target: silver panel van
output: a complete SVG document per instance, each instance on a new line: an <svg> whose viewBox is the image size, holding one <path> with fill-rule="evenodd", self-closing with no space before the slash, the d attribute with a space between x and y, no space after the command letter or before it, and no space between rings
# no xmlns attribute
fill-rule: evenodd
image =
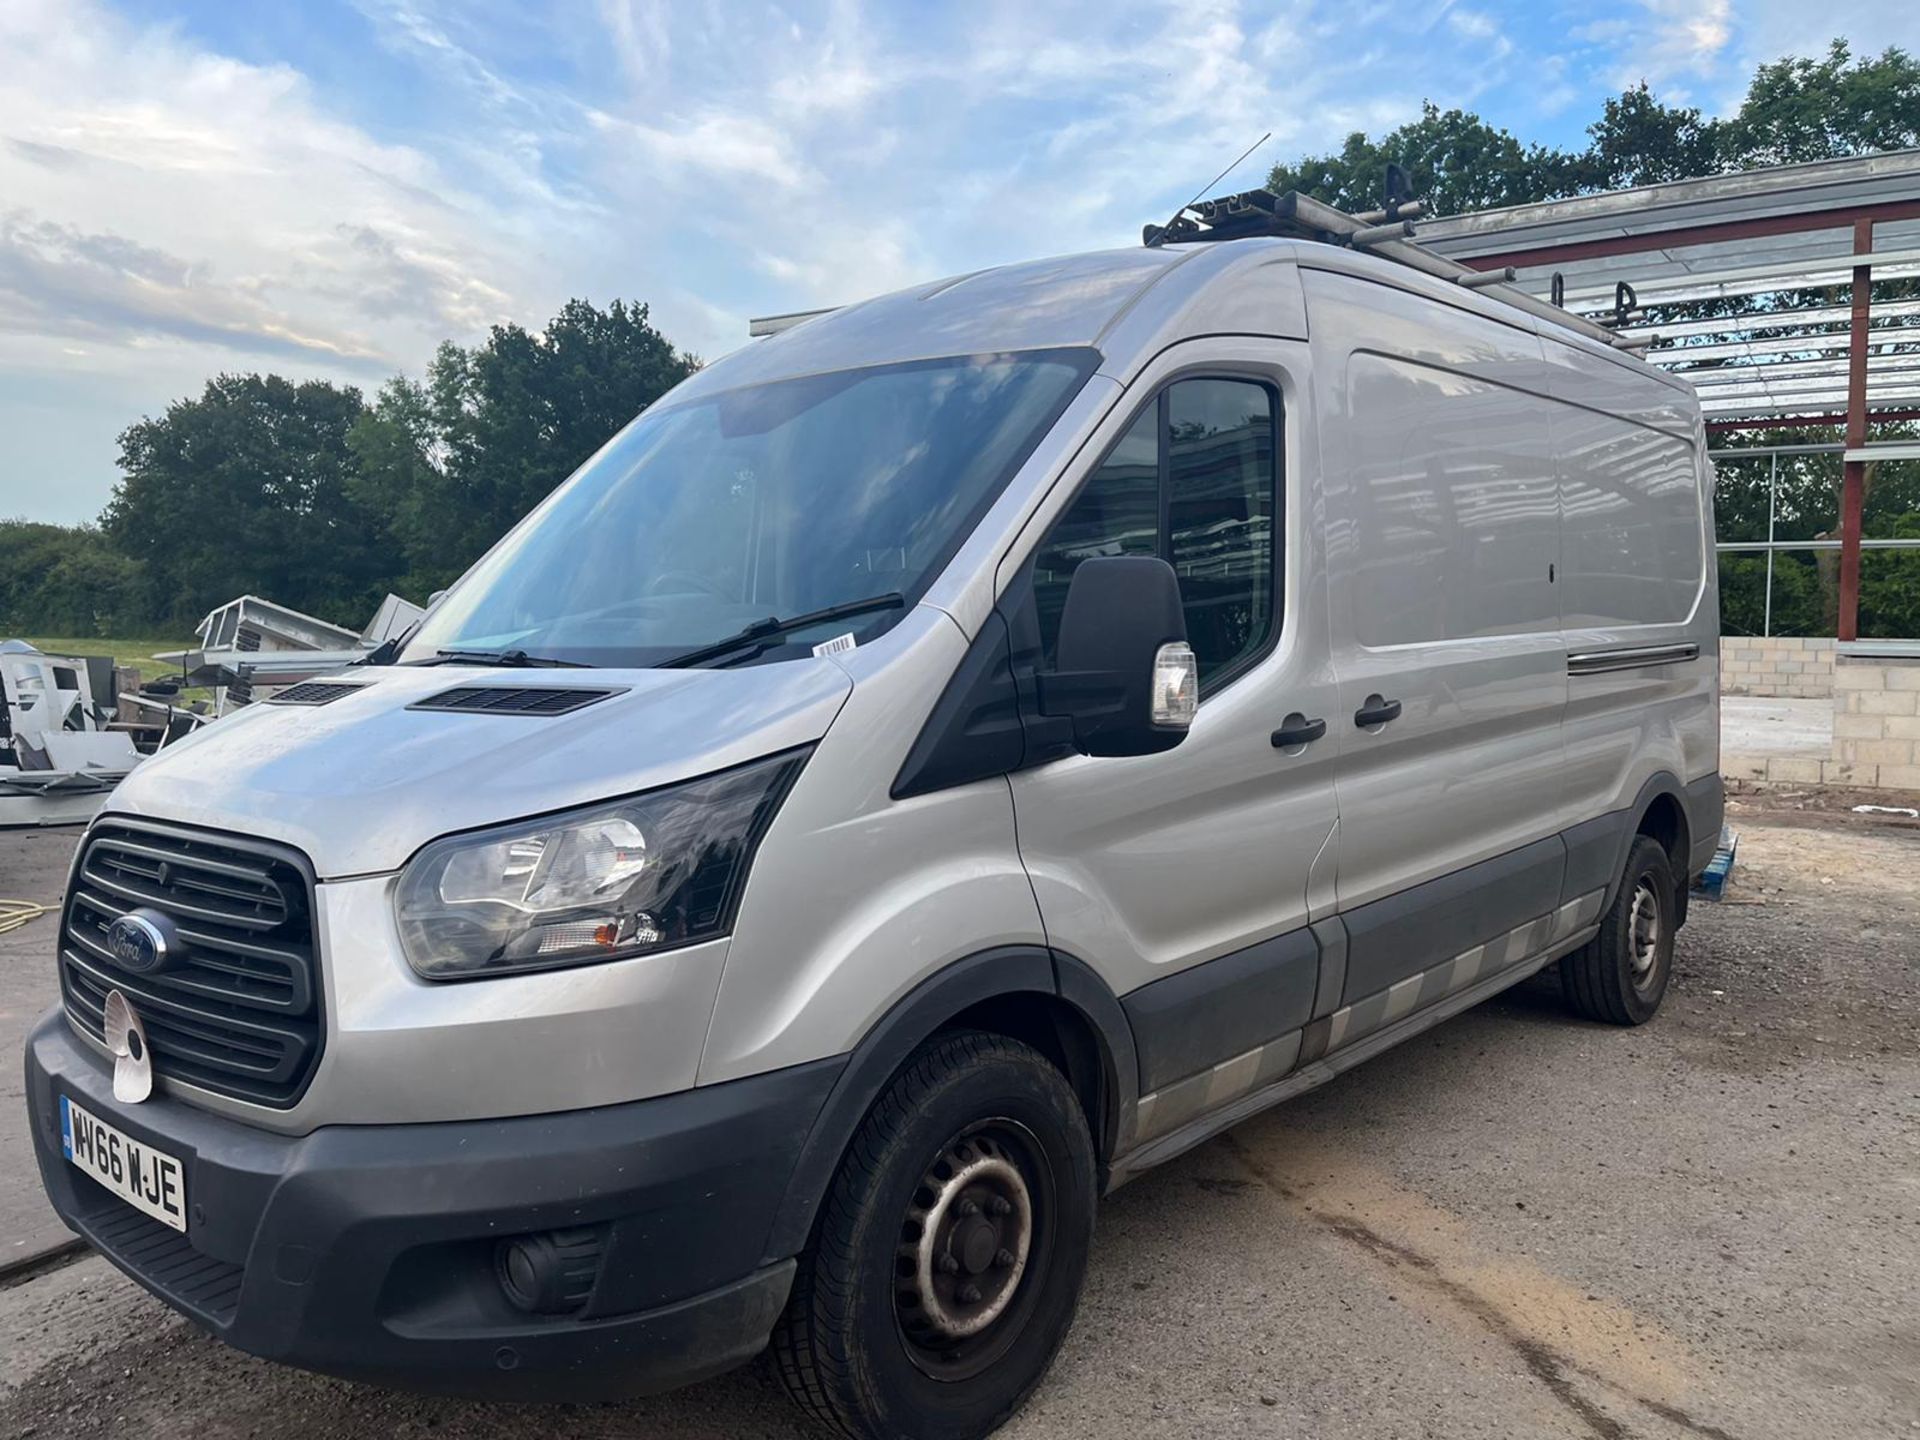
<svg viewBox="0 0 1920 1440"><path fill-rule="evenodd" d="M995 268L829 312L706 367L631 423L478 562L393 652L227 717L139 767L80 841L58 935L61 1005L30 1036L26 1085L42 1180L65 1221L143 1285L235 1347L316 1370L440 1392L567 1400L648 1392L719 1372L765 1350L804 1409L849 1436L981 1436L1040 1383L1074 1315L1099 1195L1225 1128L1549 967L1586 1020L1637 1026L1659 1009L1688 895L1721 830L1714 549L1703 425L1691 389L1623 352L1604 329L1401 257L1278 228Z"/></svg>

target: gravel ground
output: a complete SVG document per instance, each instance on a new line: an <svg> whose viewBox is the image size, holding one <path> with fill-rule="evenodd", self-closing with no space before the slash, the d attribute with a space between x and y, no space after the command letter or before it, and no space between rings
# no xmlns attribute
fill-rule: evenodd
<svg viewBox="0 0 1920 1440"><path fill-rule="evenodd" d="M1541 982L1489 1003L1148 1175L1105 1202L1081 1315L1055 1371L1007 1436L1572 1437L1576 1439L1920 1436L1920 830L1827 815L1776 816L1746 808L1733 898L1693 909L1666 1008L1655 1024L1629 1033L1570 1021ZM508 1408L419 1399L265 1366L204 1337L91 1258L0 1293L0 1436L294 1437L783 1436L802 1434L763 1365L676 1395L620 1407Z"/></svg>
<svg viewBox="0 0 1920 1440"><path fill-rule="evenodd" d="M0 934L0 1266L66 1243L73 1238L45 1200L32 1159L24 1095L24 1074L19 1060L27 1033L58 996L53 959L58 914L47 914L15 930ZM0 830L0 898L31 901L57 907L80 830L75 827Z"/></svg>

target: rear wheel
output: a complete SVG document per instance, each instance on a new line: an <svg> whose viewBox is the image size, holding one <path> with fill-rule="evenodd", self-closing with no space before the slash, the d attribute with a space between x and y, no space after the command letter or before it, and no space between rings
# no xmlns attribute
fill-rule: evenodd
<svg viewBox="0 0 1920 1440"><path fill-rule="evenodd" d="M1659 1008L1671 977L1673 944L1678 918L1678 893L1670 859L1660 843L1641 834L1632 844L1621 883L1594 939L1559 962L1563 993L1572 1010L1588 1019L1622 1025L1638 1025L1650 1020Z"/></svg>
<svg viewBox="0 0 1920 1440"><path fill-rule="evenodd" d="M792 1398L830 1429L847 1436L957 1440L986 1435L1010 1417L1044 1375L1073 1319L1090 1243L1096 1188L1093 1146L1078 1100L1057 1069L1024 1043L982 1032L961 1032L932 1040L908 1062L864 1119L835 1178L771 1347L777 1369Z"/></svg>

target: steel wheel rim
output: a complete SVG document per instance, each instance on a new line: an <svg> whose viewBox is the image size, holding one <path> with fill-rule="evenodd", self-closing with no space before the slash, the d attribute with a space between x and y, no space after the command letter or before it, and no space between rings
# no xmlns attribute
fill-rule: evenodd
<svg viewBox="0 0 1920 1440"><path fill-rule="evenodd" d="M1632 981L1637 990L1644 991L1651 986L1656 976L1664 930L1659 898L1649 877L1642 877L1636 884L1628 918L1628 950Z"/></svg>
<svg viewBox="0 0 1920 1440"><path fill-rule="evenodd" d="M894 1267L894 1310L898 1328L916 1368L936 1379L958 1381L981 1373L1013 1347L1031 1310L1051 1247L1052 1175L1039 1144L1023 1124L1002 1118L974 1124L943 1146L916 1186L900 1231Z"/></svg>

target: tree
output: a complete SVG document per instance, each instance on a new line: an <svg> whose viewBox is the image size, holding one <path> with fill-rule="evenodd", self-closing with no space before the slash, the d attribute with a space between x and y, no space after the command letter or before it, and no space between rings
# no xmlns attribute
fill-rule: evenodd
<svg viewBox="0 0 1920 1440"><path fill-rule="evenodd" d="M1703 120L1698 109L1663 106L1644 82L1604 102L1602 117L1588 128L1591 144L1586 154L1573 164L1582 188L1606 189L1636 187L1714 174L1722 168L1720 127L1713 121Z"/></svg>
<svg viewBox="0 0 1920 1440"><path fill-rule="evenodd" d="M357 625L377 600L384 563L378 544L381 527L355 503L348 482L354 462L346 438L365 407L358 390L318 380L296 384L277 375L223 375L209 382L200 398L175 402L160 419L141 420L120 436L122 476L103 515L103 530L118 551L142 564L152 590L156 621L189 625L214 606L241 593L256 593L329 620Z"/></svg>
<svg viewBox="0 0 1920 1440"><path fill-rule="evenodd" d="M1824 59L1789 58L1760 67L1738 112L1728 123L1726 149L1740 168L1808 161L1912 147L1920 143L1920 64L1898 47L1855 61L1846 40L1834 39Z"/></svg>
<svg viewBox="0 0 1920 1440"><path fill-rule="evenodd" d="M1362 133L1351 134L1338 155L1305 158L1293 166L1276 165L1268 182L1275 191L1298 189L1344 209L1368 209L1381 203L1387 164L1396 163L1408 169L1415 193L1427 199L1436 214L1510 205L1573 192L1582 184L1577 158L1541 145L1525 145L1509 132L1489 125L1477 115L1457 109L1442 111L1431 102L1424 102L1420 119L1393 130L1376 143Z"/></svg>
<svg viewBox="0 0 1920 1440"><path fill-rule="evenodd" d="M432 592L446 586L459 572L447 561L449 525L458 525L449 509L453 499L442 467L446 458L435 425L432 398L425 386L398 375L382 387L373 405L356 420L346 438L354 463L348 483L351 496L365 514L378 518L386 561L384 582L390 590L423 603Z"/></svg>
<svg viewBox="0 0 1920 1440"><path fill-rule="evenodd" d="M145 578L139 563L118 552L95 526L67 527L21 521L0 522L0 639L30 634L82 637L123 635L145 623L148 611Z"/></svg>
<svg viewBox="0 0 1920 1440"><path fill-rule="evenodd" d="M1624 186L1643 185L1762 166L1920 146L1920 63L1896 46L1875 57L1855 58L1845 40L1835 39L1821 59L1789 58L1760 67L1738 112L1722 121L1703 119L1698 109L1662 105L1643 82L1606 102L1581 151L1529 145L1473 114L1423 103L1421 118L1374 140L1363 133L1350 134L1339 152L1276 165L1268 182L1275 190L1298 189L1348 210L1377 206L1388 161L1408 167L1416 189L1436 215L1537 202Z"/></svg>
<svg viewBox="0 0 1920 1440"><path fill-rule="evenodd" d="M351 443L360 467L354 492L381 516L401 559L392 568L416 599L447 584L623 426L697 367L697 360L676 350L651 324L647 307L616 300L604 311L583 300L572 300L538 336L516 325L495 326L484 344L470 350L450 343L440 346L424 386L401 379L390 382L355 431Z"/></svg>

